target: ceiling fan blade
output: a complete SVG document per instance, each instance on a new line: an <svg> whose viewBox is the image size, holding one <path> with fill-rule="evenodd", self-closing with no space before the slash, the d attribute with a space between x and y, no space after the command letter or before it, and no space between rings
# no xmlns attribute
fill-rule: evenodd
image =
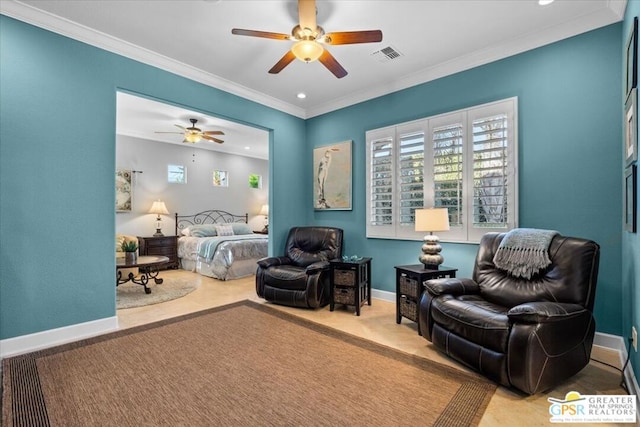
<svg viewBox="0 0 640 427"><path fill-rule="evenodd" d="M299 20L299 24L302 29L307 28L313 31L317 28L316 15L316 4L315 0L299 0L298 3Z"/></svg>
<svg viewBox="0 0 640 427"><path fill-rule="evenodd" d="M154 133L171 134L183 134L183 132L171 132L159 131L155 131Z"/></svg>
<svg viewBox="0 0 640 427"><path fill-rule="evenodd" d="M224 135L224 132L222 131L204 131L203 134L214 135Z"/></svg>
<svg viewBox="0 0 640 427"><path fill-rule="evenodd" d="M337 61L329 52L326 48L322 54L319 58L319 61L328 69L338 78L342 78L348 74L347 72Z"/></svg>
<svg viewBox="0 0 640 427"><path fill-rule="evenodd" d="M383 36L381 30L368 30L366 31L336 32L326 34L324 37L324 42L331 45L355 44L360 43L365 43L378 42L382 41Z"/></svg>
<svg viewBox="0 0 640 427"><path fill-rule="evenodd" d="M221 144L225 142L224 141L210 136L208 135L202 135L202 138L211 141L216 142Z"/></svg>
<svg viewBox="0 0 640 427"><path fill-rule="evenodd" d="M269 32L234 28L231 33L235 35L240 35L256 37L272 39L281 40L288 40L292 37L286 34Z"/></svg>
<svg viewBox="0 0 640 427"><path fill-rule="evenodd" d="M173 125L184 131L188 130L184 127L180 125L177 124Z"/></svg>
<svg viewBox="0 0 640 427"><path fill-rule="evenodd" d="M270 74L277 74L296 58L295 57L295 56L291 50L289 50L269 71Z"/></svg>

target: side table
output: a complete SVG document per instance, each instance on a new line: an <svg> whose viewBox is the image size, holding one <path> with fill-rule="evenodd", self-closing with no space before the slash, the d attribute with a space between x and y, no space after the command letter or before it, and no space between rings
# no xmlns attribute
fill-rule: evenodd
<svg viewBox="0 0 640 427"><path fill-rule="evenodd" d="M417 264L415 265L395 266L396 272L396 323L400 324L402 316L418 323L419 312L418 307L423 290L424 292L423 282L427 280L446 277L455 278L457 269L442 266L438 270L429 269L425 269L423 264Z"/></svg>
<svg viewBox="0 0 640 427"><path fill-rule="evenodd" d="M368 305L371 306L371 258L364 257L358 260L349 260L335 259L330 261L330 311L334 311L335 304L353 305L356 309L356 315L360 317L360 309L366 300Z"/></svg>
<svg viewBox="0 0 640 427"><path fill-rule="evenodd" d="M178 268L177 243L177 236L160 236L142 237L138 236L139 246L139 254L145 256L165 256L168 258L168 262L161 266L161 269L174 268Z"/></svg>

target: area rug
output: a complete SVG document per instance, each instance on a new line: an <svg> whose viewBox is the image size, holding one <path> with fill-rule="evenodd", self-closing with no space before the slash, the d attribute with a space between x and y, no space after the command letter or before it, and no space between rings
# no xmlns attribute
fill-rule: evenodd
<svg viewBox="0 0 640 427"><path fill-rule="evenodd" d="M45 425L58 426L284 426L370 426L375 425L476 426L497 386L479 376L467 373L305 320L262 304L245 301L233 304L3 360L2 421L8 427Z"/></svg>
<svg viewBox="0 0 640 427"><path fill-rule="evenodd" d="M158 276L164 279L162 284L154 284L153 278L148 285L152 290L151 294L146 294L143 286L130 282L119 285L116 289L116 303L117 309L124 309L160 303L180 298L192 292L198 288L200 281L189 278L167 277L162 275Z"/></svg>

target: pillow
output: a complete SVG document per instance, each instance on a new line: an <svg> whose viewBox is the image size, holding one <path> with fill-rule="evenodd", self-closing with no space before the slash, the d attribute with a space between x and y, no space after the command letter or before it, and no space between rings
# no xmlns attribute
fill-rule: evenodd
<svg viewBox="0 0 640 427"><path fill-rule="evenodd" d="M190 229L191 228L187 227L180 230L180 234L184 236L190 236Z"/></svg>
<svg viewBox="0 0 640 427"><path fill-rule="evenodd" d="M216 225L212 224L203 224L199 225L196 225L189 227L189 232L191 236L196 237L211 237L217 235Z"/></svg>
<svg viewBox="0 0 640 427"><path fill-rule="evenodd" d="M248 224L244 223L232 223L231 225L233 229L233 233L236 235L239 235L252 234L253 232L251 228Z"/></svg>
<svg viewBox="0 0 640 427"><path fill-rule="evenodd" d="M231 224L226 224L228 225L217 225L216 227L217 235L220 236L233 236L234 232L233 228Z"/></svg>

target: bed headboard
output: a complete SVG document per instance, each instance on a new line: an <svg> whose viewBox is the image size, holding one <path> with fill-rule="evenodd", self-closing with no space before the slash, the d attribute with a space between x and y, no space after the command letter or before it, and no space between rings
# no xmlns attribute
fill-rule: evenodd
<svg viewBox="0 0 640 427"><path fill-rule="evenodd" d="M228 212L220 210L207 210L193 215L179 215L175 212L175 235L180 236L180 230L196 224L212 224L241 222L248 223L248 213L241 215L232 214Z"/></svg>

